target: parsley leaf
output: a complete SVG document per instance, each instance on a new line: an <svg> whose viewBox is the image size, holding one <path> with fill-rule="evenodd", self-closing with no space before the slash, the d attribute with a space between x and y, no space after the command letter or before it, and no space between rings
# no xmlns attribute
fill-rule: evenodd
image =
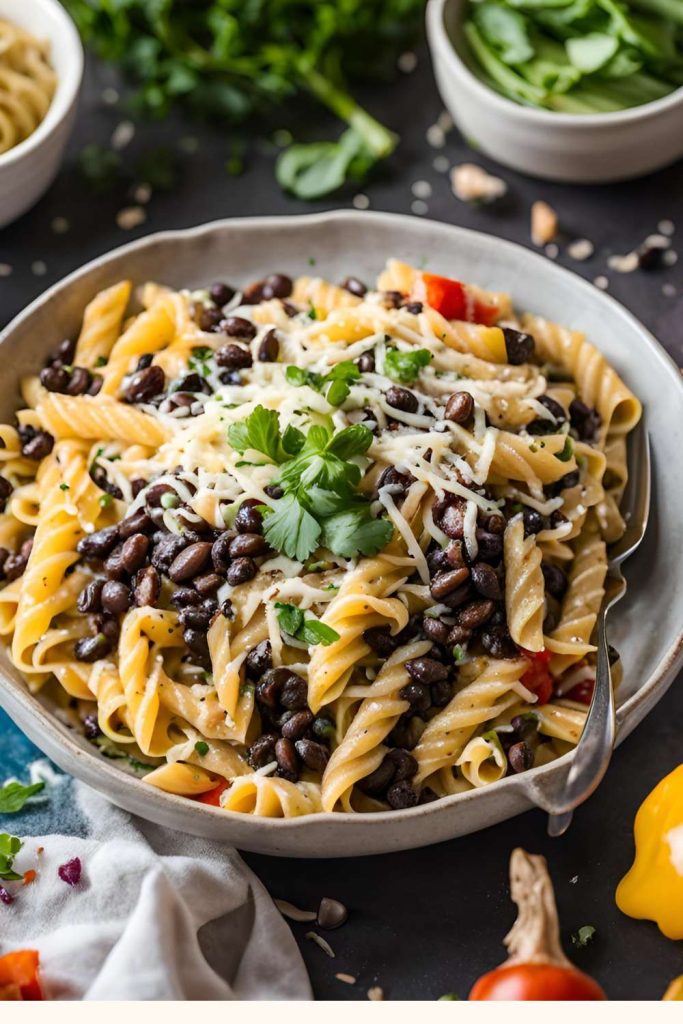
<svg viewBox="0 0 683 1024"><path fill-rule="evenodd" d="M585 948L593 941L596 931L595 927L591 925L587 925L579 928L577 932L572 934L571 937L572 944L577 948Z"/></svg>
<svg viewBox="0 0 683 1024"><path fill-rule="evenodd" d="M570 461L574 451L573 439L567 435L563 448L560 452L555 454L555 457L562 462L566 462Z"/></svg>
<svg viewBox="0 0 683 1024"><path fill-rule="evenodd" d="M391 349L385 354L384 367L384 373L391 379L399 383L408 384L414 383L417 379L421 369L428 365L432 358L432 354L427 349L421 349L405 352L395 349Z"/></svg>
<svg viewBox="0 0 683 1024"><path fill-rule="evenodd" d="M352 361L342 361L334 366L325 376L294 366L287 367L286 374L287 381L295 387L308 386L320 393L324 394L328 402L335 407L342 405L350 393L348 382L358 380L361 376L359 369Z"/></svg>
<svg viewBox="0 0 683 1024"><path fill-rule="evenodd" d="M0 813L4 814L15 813L21 810L29 798L39 793L44 789L45 783L41 781L30 785L24 785L18 782L11 782L6 784L0 791Z"/></svg>
<svg viewBox="0 0 683 1024"><path fill-rule="evenodd" d="M228 431L228 439L232 447L242 455L249 449L258 451L265 455L273 461L278 461L279 423L278 413L274 410L268 410L259 404L246 419L231 425Z"/></svg>
<svg viewBox="0 0 683 1024"><path fill-rule="evenodd" d="M278 611L278 622L282 630L287 634L294 637L303 624L304 620L303 612L296 605L279 602L276 602L275 607Z"/></svg>
<svg viewBox="0 0 683 1024"><path fill-rule="evenodd" d="M276 602L275 606L277 610L278 620L281 629L287 634L311 646L320 644L327 646L340 639L339 634L332 628L312 616L306 617L303 611L295 605L280 602Z"/></svg>
<svg viewBox="0 0 683 1024"><path fill-rule="evenodd" d="M354 557L359 553L368 556L374 554L387 544L391 538L393 531L393 525L386 519L372 519L367 505L352 510L338 513L324 520L323 525L322 544L336 554L346 557Z"/></svg>
<svg viewBox="0 0 683 1024"><path fill-rule="evenodd" d="M267 515L264 524L264 536L270 545L291 558L302 561L318 546L321 528L317 521L300 503L294 494L287 494L276 502L274 510Z"/></svg>
<svg viewBox="0 0 683 1024"><path fill-rule="evenodd" d="M20 880L23 876L16 873L13 869L13 863L14 859L22 847L23 843L18 837L5 833L0 833L0 879L9 881Z"/></svg>

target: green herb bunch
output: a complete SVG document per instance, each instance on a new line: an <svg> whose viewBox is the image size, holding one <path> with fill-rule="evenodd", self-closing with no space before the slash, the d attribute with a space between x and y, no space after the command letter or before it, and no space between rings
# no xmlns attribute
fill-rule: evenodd
<svg viewBox="0 0 683 1024"><path fill-rule="evenodd" d="M370 77L388 78L395 70L397 57L419 30L425 0L167 0L64 0L85 41L103 58L118 63L139 86L135 101L140 112L163 117L176 101L185 101L197 114L222 117L227 123L238 124L269 111L303 92L311 94L348 126L338 141L291 146L279 159L277 174L282 187L307 200L334 191L348 179L362 180L375 163L392 153L398 139L361 107L348 91L347 82Z"/></svg>

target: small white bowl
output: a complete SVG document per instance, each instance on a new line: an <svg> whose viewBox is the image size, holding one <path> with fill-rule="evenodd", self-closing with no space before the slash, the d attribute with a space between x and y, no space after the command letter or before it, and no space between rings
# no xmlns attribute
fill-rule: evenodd
<svg viewBox="0 0 683 1024"><path fill-rule="evenodd" d="M672 163L683 155L683 87L660 100L618 112L584 115L557 113L520 105L502 96L476 77L468 65L473 60L468 55L462 29L465 0L429 0L427 11L427 30L437 83L443 100L463 135L473 146L507 166L539 178L576 183L610 182L637 177Z"/></svg>
<svg viewBox="0 0 683 1024"><path fill-rule="evenodd" d="M83 50L76 28L64 9L57 0L0 0L0 18L16 24L41 39L48 39L50 46L50 60L57 76L57 87L47 114L35 131L26 139L0 156L0 227L10 223L38 201L56 176L75 116L78 95L83 73Z"/></svg>

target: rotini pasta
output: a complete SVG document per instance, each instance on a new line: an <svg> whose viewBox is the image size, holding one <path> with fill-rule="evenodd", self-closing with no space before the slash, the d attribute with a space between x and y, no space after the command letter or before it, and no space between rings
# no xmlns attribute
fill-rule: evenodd
<svg viewBox="0 0 683 1024"><path fill-rule="evenodd" d="M56 87L56 76L50 64L47 43L41 41L28 32L5 20L0 19L0 154L8 151L32 134L44 118L50 106Z"/></svg>

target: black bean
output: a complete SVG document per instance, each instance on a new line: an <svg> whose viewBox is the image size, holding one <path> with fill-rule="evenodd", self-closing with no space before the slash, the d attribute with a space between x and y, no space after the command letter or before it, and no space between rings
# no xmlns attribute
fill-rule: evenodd
<svg viewBox="0 0 683 1024"><path fill-rule="evenodd" d="M441 599L446 606L452 609L458 608L463 604L472 599L474 592L472 587L468 580L468 582L454 590Z"/></svg>
<svg viewBox="0 0 683 1024"><path fill-rule="evenodd" d="M393 408L408 413L417 413L419 406L418 398L410 391L404 388L394 385L387 389L385 396L387 404Z"/></svg>
<svg viewBox="0 0 683 1024"><path fill-rule="evenodd" d="M187 392L192 395L200 393L211 394L210 384L195 371L180 378L174 388L174 394L179 393Z"/></svg>
<svg viewBox="0 0 683 1024"><path fill-rule="evenodd" d="M201 656L208 655L208 643L205 629L196 629L188 627L183 630L183 639L186 645L192 653Z"/></svg>
<svg viewBox="0 0 683 1024"><path fill-rule="evenodd" d="M434 707L444 707L450 702L453 692L452 683L448 680L442 680L433 684L431 688L431 702Z"/></svg>
<svg viewBox="0 0 683 1024"><path fill-rule="evenodd" d="M154 528L154 524L152 519L144 508L139 508L136 512L122 520L118 525L119 535L120 539L125 540L136 534L142 534L151 533Z"/></svg>
<svg viewBox="0 0 683 1024"><path fill-rule="evenodd" d="M538 730L538 720L534 713L522 715L517 715L512 718L510 724L513 728L516 739L528 739L534 735Z"/></svg>
<svg viewBox="0 0 683 1024"><path fill-rule="evenodd" d="M371 774L360 780L357 784L361 790L369 795L378 796L383 794L394 778L396 767L386 756L381 763Z"/></svg>
<svg viewBox="0 0 683 1024"><path fill-rule="evenodd" d="M357 360L356 365L361 373L374 373L376 367L374 354L371 350L362 354Z"/></svg>
<svg viewBox="0 0 683 1024"><path fill-rule="evenodd" d="M216 571L220 573L226 572L230 562L230 557L229 548L235 534L229 531L224 531L213 544L211 555L213 564Z"/></svg>
<svg viewBox="0 0 683 1024"><path fill-rule="evenodd" d="M276 708L279 702L280 695L286 683L290 681L292 677L298 679L289 669L282 667L267 669L256 688L256 698L259 703L272 710ZM297 710L293 708L289 710Z"/></svg>
<svg viewBox="0 0 683 1024"><path fill-rule="evenodd" d="M423 310L423 302L404 302L401 307L406 310L406 311L415 315L419 315Z"/></svg>
<svg viewBox="0 0 683 1024"><path fill-rule="evenodd" d="M387 791L386 798L391 808L396 810L409 808L415 806L418 802L418 794L408 780L402 780L391 785Z"/></svg>
<svg viewBox="0 0 683 1024"><path fill-rule="evenodd" d="M337 900L325 897L321 900L318 912L316 922L320 928L327 930L333 930L343 925L348 919L348 911L344 904Z"/></svg>
<svg viewBox="0 0 683 1024"><path fill-rule="evenodd" d="M469 565L469 561L463 540L452 540L449 544L445 551L447 565L453 568L460 568Z"/></svg>
<svg viewBox="0 0 683 1024"><path fill-rule="evenodd" d="M235 294L235 289L228 284L223 282L216 282L209 288L209 294L212 301L216 306L221 307L225 306L231 301Z"/></svg>
<svg viewBox="0 0 683 1024"><path fill-rule="evenodd" d="M154 355L153 353L145 353L139 357L136 367L136 372L147 368L151 366L153 361Z"/></svg>
<svg viewBox="0 0 683 1024"><path fill-rule="evenodd" d="M102 529L84 537L77 543L77 552L86 559L102 559L109 555L119 540L119 529L117 525L113 525Z"/></svg>
<svg viewBox="0 0 683 1024"><path fill-rule="evenodd" d="M280 346L277 331L273 328L268 331L260 341L258 349L257 357L260 362L276 362L278 358Z"/></svg>
<svg viewBox="0 0 683 1024"><path fill-rule="evenodd" d="M142 533L134 533L125 540L122 547L121 556L122 563L126 571L131 574L137 571L145 562L150 542L149 537Z"/></svg>
<svg viewBox="0 0 683 1024"><path fill-rule="evenodd" d="M159 572L167 574L169 567L175 559L186 547L186 542L185 537L170 533L168 534L163 534L157 539L150 558L151 563Z"/></svg>
<svg viewBox="0 0 683 1024"><path fill-rule="evenodd" d="M440 662L433 658L424 656L407 661L405 666L410 676L415 682L426 685L448 678L448 668Z"/></svg>
<svg viewBox="0 0 683 1024"><path fill-rule="evenodd" d="M293 741L302 739L313 723L314 717L312 712L308 709L292 713L288 713L290 716L281 728L282 736ZM300 750L299 752L302 758L307 765L312 768Z"/></svg>
<svg viewBox="0 0 683 1024"><path fill-rule="evenodd" d="M55 363L45 368L40 372L39 378L41 384L48 392L65 394L70 381L70 374L61 363Z"/></svg>
<svg viewBox="0 0 683 1024"><path fill-rule="evenodd" d="M170 596L170 602L177 608L181 608L198 606L201 602L201 597L194 589L187 587L180 587L174 591Z"/></svg>
<svg viewBox="0 0 683 1024"><path fill-rule="evenodd" d="M367 286L362 281L350 275L341 283L341 287L350 293L362 299L367 293Z"/></svg>
<svg viewBox="0 0 683 1024"><path fill-rule="evenodd" d="M500 659L513 658L517 656L518 652L516 647L506 629L498 626L494 627L482 632L480 639L483 647L492 657Z"/></svg>
<svg viewBox="0 0 683 1024"><path fill-rule="evenodd" d="M98 633L97 635L80 639L75 643L74 650L74 654L76 659L83 662L92 663L105 657L112 651L112 642L102 633Z"/></svg>
<svg viewBox="0 0 683 1024"><path fill-rule="evenodd" d="M102 607L101 602L101 597L104 581L100 579L93 581L83 588L79 595L77 602L78 611L82 613L96 612L100 612Z"/></svg>
<svg viewBox="0 0 683 1024"><path fill-rule="evenodd" d="M572 488L578 485L580 480L580 473L578 469L566 474L552 486L553 488L553 493L560 493L564 490Z"/></svg>
<svg viewBox="0 0 683 1024"><path fill-rule="evenodd" d="M66 393L72 396L79 396L88 392L92 383L92 376L88 369L81 367L74 367L71 374Z"/></svg>
<svg viewBox="0 0 683 1024"><path fill-rule="evenodd" d="M419 713L426 712L431 706L431 694L429 688L421 683L414 682L406 685L399 692L399 697L409 703L412 711Z"/></svg>
<svg viewBox="0 0 683 1024"><path fill-rule="evenodd" d="M194 581L194 586L198 593L203 597L208 595L215 594L224 582L223 578L219 575L215 573L208 573L198 577Z"/></svg>
<svg viewBox="0 0 683 1024"><path fill-rule="evenodd" d="M124 398L128 403L147 403L153 398L164 390L166 383L165 374L161 367L153 365L134 373L125 389Z"/></svg>
<svg viewBox="0 0 683 1024"><path fill-rule="evenodd" d="M138 572L135 579L134 600L135 605L139 607L148 606L154 606L159 598L161 587L161 582L160 577L156 569L152 566L148 566Z"/></svg>
<svg viewBox="0 0 683 1024"><path fill-rule="evenodd" d="M168 494L176 494L174 489L169 483L156 483L148 487L145 496L146 505L151 508L160 507L163 495Z"/></svg>
<svg viewBox="0 0 683 1024"><path fill-rule="evenodd" d="M465 567L457 569L451 569L445 572L438 573L431 582L430 587L430 592L433 598L437 601L441 601L468 580L471 571Z"/></svg>
<svg viewBox="0 0 683 1024"><path fill-rule="evenodd" d="M578 435L579 439L589 442L594 441L598 435L601 422L600 416L596 409L590 407L585 403L576 397L570 404L569 409L569 413L571 425Z"/></svg>
<svg viewBox="0 0 683 1024"><path fill-rule="evenodd" d="M234 559L245 557L254 557L262 554L267 550L268 546L265 540L260 534L254 533L243 533L235 537L231 540L228 548L230 557Z"/></svg>
<svg viewBox="0 0 683 1024"><path fill-rule="evenodd" d="M71 365L74 359L77 345L76 339L64 339L59 344L49 358L49 362L61 362L62 364Z"/></svg>
<svg viewBox="0 0 683 1024"><path fill-rule="evenodd" d="M285 683L280 698L280 702L286 709L294 711L303 710L307 707L308 688L305 680L299 676L290 672L289 677Z"/></svg>
<svg viewBox="0 0 683 1024"><path fill-rule="evenodd" d="M425 614L423 618L422 628L427 638L439 644L445 644L451 627L440 619Z"/></svg>
<svg viewBox="0 0 683 1024"><path fill-rule="evenodd" d="M499 534L477 529L476 532L476 537L478 545L478 558L487 562L497 561L503 553L503 537Z"/></svg>
<svg viewBox="0 0 683 1024"><path fill-rule="evenodd" d="M43 430L37 430L26 442L22 444L21 452L24 457L34 460L39 460L44 458L51 453L54 445L54 436Z"/></svg>
<svg viewBox="0 0 683 1024"><path fill-rule="evenodd" d="M253 358L250 350L241 345L233 343L229 343L218 349L215 354L216 363L220 366L231 370L235 370L248 368L253 365Z"/></svg>
<svg viewBox="0 0 683 1024"><path fill-rule="evenodd" d="M363 638L370 648L382 657L388 657L399 645L399 640L397 636L392 636L390 630L390 626L374 626L364 631Z"/></svg>
<svg viewBox="0 0 683 1024"><path fill-rule="evenodd" d="M101 466L95 465L91 470L90 474L91 478L96 485L105 492L118 499L123 497L122 492L118 486L109 480L105 471Z"/></svg>
<svg viewBox="0 0 683 1024"><path fill-rule="evenodd" d="M394 290L387 290L382 293L383 304L389 308L399 308L404 300L404 295L400 291Z"/></svg>
<svg viewBox="0 0 683 1024"><path fill-rule="evenodd" d="M127 572L123 563L122 556L123 545L118 544L109 555L105 561L103 567L105 572L109 579L122 581L126 578Z"/></svg>
<svg viewBox="0 0 683 1024"><path fill-rule="evenodd" d="M474 401L472 395L465 391L458 391L451 395L447 403L444 413L444 418L450 421L460 424L466 423L472 416L474 409Z"/></svg>
<svg viewBox="0 0 683 1024"><path fill-rule="evenodd" d="M13 489L10 481L6 479L6 477L0 475L0 511L4 510L5 505L7 500L11 494Z"/></svg>
<svg viewBox="0 0 683 1024"><path fill-rule="evenodd" d="M526 505L523 511L524 533L525 537L538 533L547 527L547 520L536 510Z"/></svg>
<svg viewBox="0 0 683 1024"><path fill-rule="evenodd" d="M296 740L295 745L296 751L306 767L315 772L323 773L329 760L329 752L326 747L310 739L303 739Z"/></svg>
<svg viewBox="0 0 683 1024"><path fill-rule="evenodd" d="M293 288L293 282L289 276L279 273L275 273L268 276L263 283L261 290L261 299L266 300L274 298L284 299L291 295Z"/></svg>
<svg viewBox="0 0 683 1024"><path fill-rule="evenodd" d="M409 752L400 748L395 748L386 755L386 760L390 762L395 768L395 773L393 777L393 782L398 782L407 779L411 779L417 774L418 768L418 762Z"/></svg>
<svg viewBox="0 0 683 1024"><path fill-rule="evenodd" d="M276 500L280 499L283 496L284 492L283 488L277 485L268 484L264 488L265 493L270 497Z"/></svg>
<svg viewBox="0 0 683 1024"><path fill-rule="evenodd" d="M205 630L209 627L212 616L212 611L202 607L189 606L181 608L178 617L180 624L186 627L199 630Z"/></svg>
<svg viewBox="0 0 683 1024"><path fill-rule="evenodd" d="M98 374L91 374L91 382L87 392L88 395L93 397L99 394L104 382L104 378Z"/></svg>
<svg viewBox="0 0 683 1024"><path fill-rule="evenodd" d="M132 599L132 595L129 589L124 583L114 580L108 580L104 585L101 594L101 603L104 611L114 615L119 615L126 611L130 606Z"/></svg>
<svg viewBox="0 0 683 1024"><path fill-rule="evenodd" d="M83 733L86 739L95 740L101 733L99 726L98 718L96 713L86 714L83 720Z"/></svg>
<svg viewBox="0 0 683 1024"><path fill-rule="evenodd" d="M257 770L275 761L275 749L278 738L276 734L266 733L256 739L247 752L247 759L252 768Z"/></svg>
<svg viewBox="0 0 683 1024"><path fill-rule="evenodd" d="M191 579L200 574L210 559L212 546L210 542L201 541L189 545L177 554L169 566L167 574L172 581L177 583Z"/></svg>
<svg viewBox="0 0 683 1024"><path fill-rule="evenodd" d="M256 326L250 321L245 318L237 316L230 316L221 322L221 328L222 332L231 337L238 338L246 341L250 341L256 336L257 330ZM218 364L221 365L229 365L227 364Z"/></svg>
<svg viewBox="0 0 683 1024"><path fill-rule="evenodd" d="M334 724L329 719L324 716L317 716L314 720L312 724L311 730L313 734L319 741L328 743L333 739L336 734L336 730Z"/></svg>
<svg viewBox="0 0 683 1024"><path fill-rule="evenodd" d="M495 513L485 518L484 526L486 531L490 533L502 535L504 533L506 526L506 522L505 517L497 513Z"/></svg>
<svg viewBox="0 0 683 1024"><path fill-rule="evenodd" d="M8 554L4 560L2 568L5 579L12 581L19 578L24 572L28 563L28 555L24 554L21 551L14 554Z"/></svg>
<svg viewBox="0 0 683 1024"><path fill-rule="evenodd" d="M427 804L438 800L438 795L429 787L424 787L421 791L419 797L418 804L421 805Z"/></svg>
<svg viewBox="0 0 683 1024"><path fill-rule="evenodd" d="M219 326L223 321L223 314L220 309L213 307L201 308L197 316L197 322L201 330L205 332L216 332Z"/></svg>
<svg viewBox="0 0 683 1024"><path fill-rule="evenodd" d="M275 747L275 755L278 766L277 773L280 777L292 782L296 782L299 777L299 764L296 749L293 743L284 737L277 740Z"/></svg>
<svg viewBox="0 0 683 1024"><path fill-rule="evenodd" d="M568 585L567 576L561 568L543 560L541 564L541 568L544 578L546 591L554 597L559 600L563 597Z"/></svg>
<svg viewBox="0 0 683 1024"><path fill-rule="evenodd" d="M537 399L553 416L558 426L566 422L567 416L563 407L558 401L550 396L543 394Z"/></svg>
<svg viewBox="0 0 683 1024"><path fill-rule="evenodd" d="M508 362L513 365L519 365L529 361L535 351L535 340L532 335L509 328L503 328L504 338Z"/></svg>
<svg viewBox="0 0 683 1024"><path fill-rule="evenodd" d="M478 562L471 568L471 581L476 591L483 597L493 600L502 600L502 592L499 579L492 567L484 562Z"/></svg>
<svg viewBox="0 0 683 1024"><path fill-rule="evenodd" d="M240 533L261 533L263 522L263 515L258 511L257 506L263 504L257 499L246 499L240 506L234 521L234 527Z"/></svg>
<svg viewBox="0 0 683 1024"><path fill-rule="evenodd" d="M522 741L514 744L508 750L507 755L509 764L515 773L520 773L528 770L532 768L534 764L534 753L527 743Z"/></svg>
<svg viewBox="0 0 683 1024"><path fill-rule="evenodd" d="M402 493L412 485L415 481L414 476L408 472L401 472L393 466L389 466L384 469L377 482L377 489L378 491L384 487L389 486L396 489L396 493Z"/></svg>
<svg viewBox="0 0 683 1024"><path fill-rule="evenodd" d="M457 625L458 625L470 631L479 627L489 620L495 609L494 601L483 599L478 599L471 602L458 610L456 615Z"/></svg>
<svg viewBox="0 0 683 1024"><path fill-rule="evenodd" d="M241 557L235 559L228 568L227 573L227 582L232 586L237 586L251 581L256 575L258 571L258 567L252 558L248 557Z"/></svg>
<svg viewBox="0 0 683 1024"><path fill-rule="evenodd" d="M459 625L455 625L451 627L448 637L446 646L450 648L467 643L471 636L470 631Z"/></svg>
<svg viewBox="0 0 683 1024"><path fill-rule="evenodd" d="M133 498L136 498L140 493L147 485L147 481L141 478L135 478L130 481Z"/></svg>
<svg viewBox="0 0 683 1024"><path fill-rule="evenodd" d="M464 519L466 508L466 500L454 495L447 495L442 499L435 501L432 509L432 513L435 524L451 539L462 539L464 534Z"/></svg>

